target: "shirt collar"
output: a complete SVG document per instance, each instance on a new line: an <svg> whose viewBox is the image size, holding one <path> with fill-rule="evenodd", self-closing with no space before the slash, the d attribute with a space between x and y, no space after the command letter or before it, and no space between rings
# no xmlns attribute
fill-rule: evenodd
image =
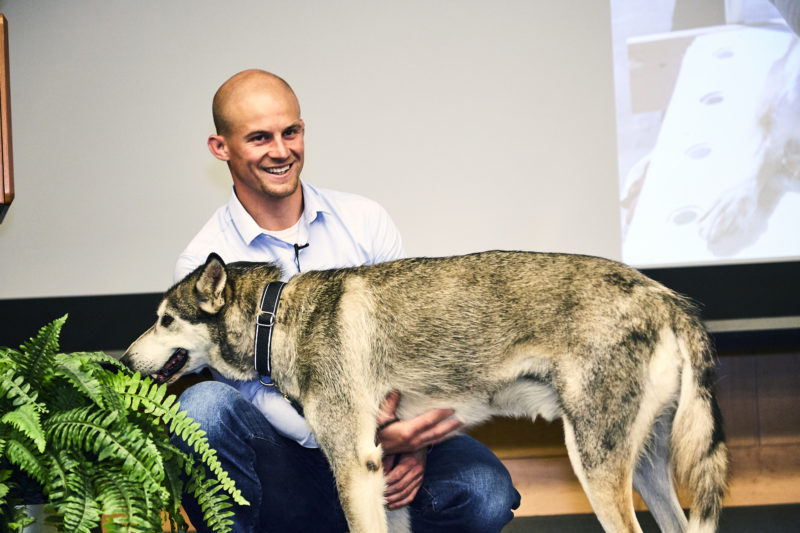
<svg viewBox="0 0 800 533"><path fill-rule="evenodd" d="M246 210L239 200L234 189L233 189L228 203L228 207L233 223L245 242L249 245L258 237L263 234L263 230ZM330 210L321 199L319 193L311 186L301 182L304 206L304 216L301 217L306 225L313 223L321 213L329 212ZM301 233L308 233L301 229Z"/></svg>
<svg viewBox="0 0 800 533"><path fill-rule="evenodd" d="M318 191L312 186L301 182L303 192L304 204L304 217L308 224L309 224L316 220L319 215L325 213L332 213L326 202L324 202Z"/></svg>
<svg viewBox="0 0 800 533"><path fill-rule="evenodd" d="M228 209L230 213L232 221L236 229L239 233L244 241L249 245L260 235L262 234L262 230L240 202L237 196L234 188L228 203Z"/></svg>

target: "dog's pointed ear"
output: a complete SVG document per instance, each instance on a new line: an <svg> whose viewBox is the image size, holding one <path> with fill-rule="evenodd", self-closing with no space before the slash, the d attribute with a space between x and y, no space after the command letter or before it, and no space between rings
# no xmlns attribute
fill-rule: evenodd
<svg viewBox="0 0 800 533"><path fill-rule="evenodd" d="M198 298L198 305L204 311L211 314L217 314L225 304L224 290L227 279L227 274L224 261L215 253L211 253L208 257L200 276L197 281L195 287Z"/></svg>

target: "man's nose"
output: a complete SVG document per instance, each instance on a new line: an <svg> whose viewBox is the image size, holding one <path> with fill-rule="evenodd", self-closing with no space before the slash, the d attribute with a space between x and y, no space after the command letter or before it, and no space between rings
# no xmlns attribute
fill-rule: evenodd
<svg viewBox="0 0 800 533"><path fill-rule="evenodd" d="M268 152L268 156L273 159L285 159L289 157L290 151L283 139L279 138L276 138L271 145Z"/></svg>

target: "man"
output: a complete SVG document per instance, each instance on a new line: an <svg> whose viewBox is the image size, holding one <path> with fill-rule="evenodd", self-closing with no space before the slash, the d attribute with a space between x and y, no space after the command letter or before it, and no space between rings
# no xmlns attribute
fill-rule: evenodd
<svg viewBox="0 0 800 533"><path fill-rule="evenodd" d="M400 235L386 212L377 204L359 196L315 188L300 181L304 158L304 125L296 97L289 85L277 76L257 69L238 73L222 85L213 99L213 113L217 133L207 139L211 154L228 164L234 187L229 203L221 207L182 253L175 268L176 281L204 262L209 252L216 252L227 262L241 260L278 262L288 278L300 271L376 263L403 256ZM234 531L318 532L347 530L329 467L305 421L273 388L254 382L230 382L217 375L217 381L202 382L187 389L181 397L181 406L204 428L223 465L252 505L235 508ZM378 419L378 437L385 454L386 501L390 509L410 505L414 531L498 532L513 516L511 510L519 505L519 497L504 466L484 447L466 435L448 438L460 425L450 409L437 409L410 420L397 421L393 414L400 398L396 393L387 396ZM183 502L195 527L203 524L196 501Z"/></svg>

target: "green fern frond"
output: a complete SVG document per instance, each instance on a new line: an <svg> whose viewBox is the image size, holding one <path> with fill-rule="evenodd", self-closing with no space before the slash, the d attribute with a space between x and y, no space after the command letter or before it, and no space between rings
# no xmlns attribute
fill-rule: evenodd
<svg viewBox="0 0 800 533"><path fill-rule="evenodd" d="M80 360L82 364L93 370L93 374L99 373L103 373L107 370L102 367L114 367L114 369L126 371L130 373L130 370L116 358L109 355L104 352L98 351L93 352L73 352L67 355Z"/></svg>
<svg viewBox="0 0 800 533"><path fill-rule="evenodd" d="M180 508L184 487L184 483L181 474L183 465L186 460L184 454L173 445L168 442L157 443L164 458L165 480L165 487L170 494L170 498L165 506L165 510L171 516L180 516ZM182 516L180 521L183 521Z"/></svg>
<svg viewBox="0 0 800 533"><path fill-rule="evenodd" d="M81 485L64 499L53 504L61 518L64 531L71 531L83 533L91 533L100 524L101 516L101 510L96 501L95 493L88 479L77 475L74 479L80 479Z"/></svg>
<svg viewBox="0 0 800 533"><path fill-rule="evenodd" d="M203 513L203 520L213 531L217 532L228 531L233 524L229 517L233 515L233 511L225 510L231 507L228 497L224 493L220 494L221 486L213 479L207 479L205 480L197 479L189 481L187 488L196 498Z"/></svg>
<svg viewBox="0 0 800 533"><path fill-rule="evenodd" d="M127 427L125 433L114 431L113 424L118 418L117 413L102 410L97 411L94 405L51 416L45 427L54 442L63 447L74 447L93 454L100 461L113 457L135 481L160 485L164 477L163 467L158 452L150 439L144 436L140 429Z"/></svg>
<svg viewBox="0 0 800 533"><path fill-rule="evenodd" d="M68 452L64 450L59 450L56 454L48 453L48 459L47 463L48 467L47 476L48 482L45 486L46 496L52 501L57 501L66 497L69 492L69 486L68 479L73 471L79 467L78 462L72 458Z"/></svg>
<svg viewBox="0 0 800 533"><path fill-rule="evenodd" d="M15 366L22 355L20 351L4 346L0 346L0 369L5 369L12 365L12 362Z"/></svg>
<svg viewBox="0 0 800 533"><path fill-rule="evenodd" d="M21 346L23 359L19 362L21 373L27 381L37 386L48 379L55 364L55 357L59 348L59 335L68 315L64 315L41 328L37 335Z"/></svg>
<svg viewBox="0 0 800 533"><path fill-rule="evenodd" d="M69 451L62 450L56 455L50 457L49 482L46 486L46 495L55 513L48 518L48 522L60 531L92 531L100 524L101 510L97 502L97 495L91 482L94 469L84 460Z"/></svg>
<svg viewBox="0 0 800 533"><path fill-rule="evenodd" d="M16 374L14 368L8 368L0 377L0 398L11 400L11 404L14 406L25 404L35 405L40 412L46 412L46 408L37 402L38 395L37 391L31 389L31 385L25 382L25 378Z"/></svg>
<svg viewBox="0 0 800 533"><path fill-rule="evenodd" d="M32 441L38 449L39 453L43 453L45 448L45 435L41 425L40 412L34 404L27 403L20 406L13 410L6 413L0 419L0 423L4 424L8 424L15 428Z"/></svg>
<svg viewBox="0 0 800 533"><path fill-rule="evenodd" d="M104 407L103 394L102 384L94 377L90 373L86 371L83 362L78 358L62 354L55 360L54 375L63 378L84 395L100 407Z"/></svg>
<svg viewBox="0 0 800 533"><path fill-rule="evenodd" d="M6 483L9 479L11 474L11 470L0 470L0 512L2 512L3 505L11 489L12 483Z"/></svg>
<svg viewBox="0 0 800 533"><path fill-rule="evenodd" d="M107 470L96 475L96 486L99 494L103 494L101 500L104 515L108 517L104 524L107 532L116 531L152 531L161 530L161 518L158 513L154 513L152 509L160 509L164 502L155 495L141 490L141 486L129 479L124 473L111 470Z"/></svg>
<svg viewBox="0 0 800 533"><path fill-rule="evenodd" d="M12 474L12 470L4 470L0 469L0 512L2 512L3 505L13 483L10 480Z"/></svg>
<svg viewBox="0 0 800 533"><path fill-rule="evenodd" d="M51 441L60 449L77 449L90 451L101 446L105 443L105 437L113 423L118 417L117 413L98 409L93 405L85 407L75 408L64 412L54 413L45 423L45 428Z"/></svg>
<svg viewBox="0 0 800 533"><path fill-rule="evenodd" d="M179 409L176 396L167 394L167 386L164 384L158 385L149 378L143 378L138 372L130 375L110 374L106 375L106 385L113 390L115 396L123 399L124 409L143 412L156 424L166 424L170 420L175 417Z"/></svg>
<svg viewBox="0 0 800 533"><path fill-rule="evenodd" d="M210 446L203 430L199 429L199 424L195 422L186 415L185 411L180 411L170 423L171 432L180 437L192 446L193 450L219 482L224 490L240 505L250 505L235 486L234 482L228 475L217 458L215 450Z"/></svg>
<svg viewBox="0 0 800 533"><path fill-rule="evenodd" d="M159 385L148 378L143 378L137 371L130 379L128 385L124 391L120 391L130 400L130 408L137 411L142 404L145 411L157 417L161 417L161 403L166 395L166 384Z"/></svg>
<svg viewBox="0 0 800 533"><path fill-rule="evenodd" d="M35 448L30 446L26 438L15 438L11 437L6 439L4 458L12 465L17 465L31 477L40 483L44 482L47 474L46 467L41 455L34 452Z"/></svg>

